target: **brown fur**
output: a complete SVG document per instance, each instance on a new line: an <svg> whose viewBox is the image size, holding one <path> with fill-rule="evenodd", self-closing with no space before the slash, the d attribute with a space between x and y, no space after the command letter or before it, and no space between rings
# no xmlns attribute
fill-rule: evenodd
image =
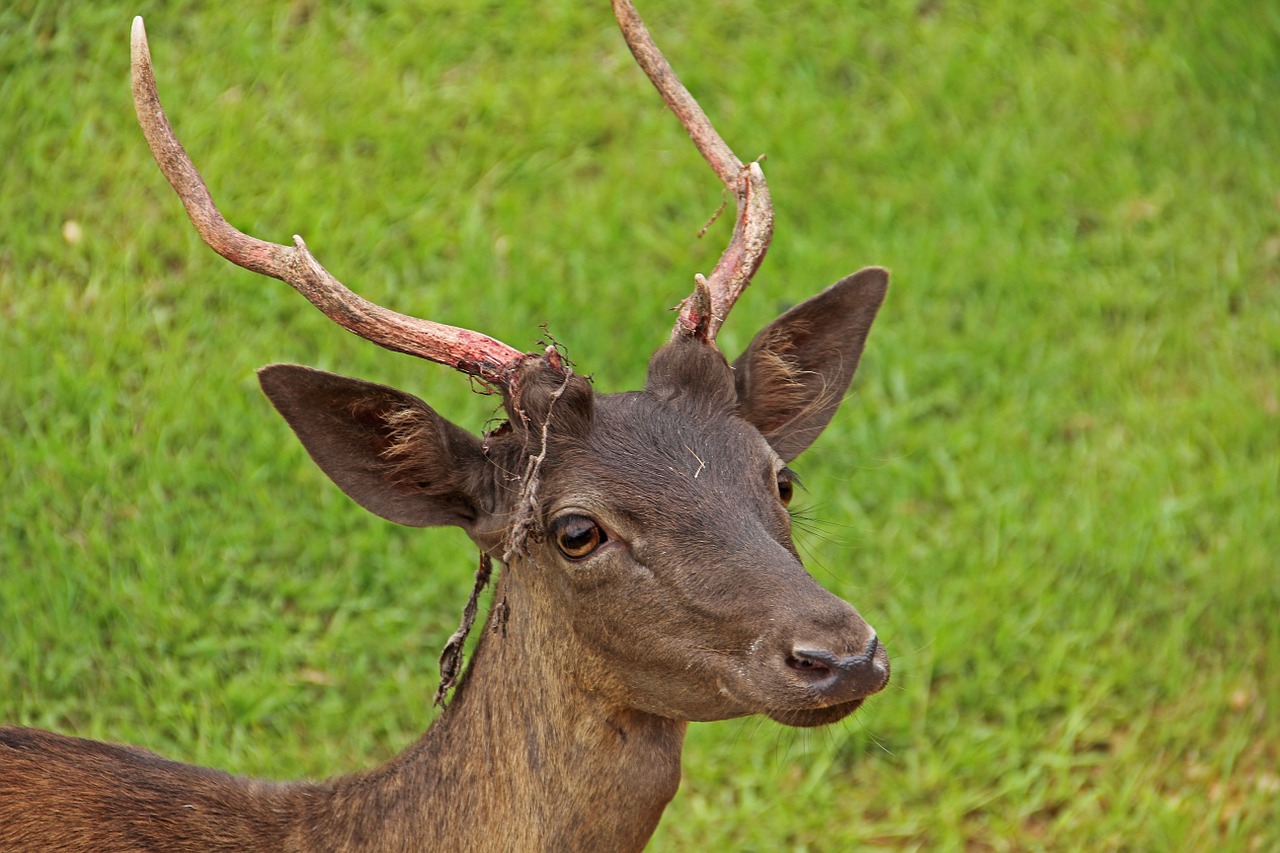
<svg viewBox="0 0 1280 853"><path fill-rule="evenodd" d="M882 270L852 276L775 321L731 369L716 349L694 340L679 339L655 353L645 391L597 396L586 382L540 358L526 364L506 402L513 423L482 440L446 421L418 399L393 389L289 365L263 369L262 386L320 467L355 501L400 524L460 526L495 560L511 554L500 575L495 610L452 702L418 742L379 769L317 784L256 782L170 761L145 751L22 728L0 728L0 851L631 850L642 848L678 786L681 747L687 722L762 713L793 726L821 725L842 718L888 681L888 656L855 610L819 587L801 566L775 482L782 463L798 454L826 424L850 378L887 280ZM556 522L567 515L592 518L607 534L607 542L583 559L570 562L556 546ZM520 549L510 547L517 523L531 528ZM780 352L802 377L778 376ZM772 399L779 382L794 386Z"/></svg>

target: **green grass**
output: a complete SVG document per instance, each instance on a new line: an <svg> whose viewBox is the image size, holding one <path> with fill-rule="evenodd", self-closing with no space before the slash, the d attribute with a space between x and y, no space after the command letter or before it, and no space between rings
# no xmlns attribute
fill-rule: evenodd
<svg viewBox="0 0 1280 853"><path fill-rule="evenodd" d="M812 572L877 625L894 655L894 684L850 722L802 733L756 719L691 727L682 789L653 842L654 850L1040 849L1265 850L1280 847L1280 5L1252 0L857 3L650 0L640 8L675 66L744 159L764 153L779 218L773 251L721 337L731 355L778 310L866 263L892 267L895 281L850 400L822 440L799 462L811 531L800 538ZM709 270L727 238L724 221L701 243L694 235L720 201L718 185L630 60L604 2L223 3L15 2L0 14L0 719L144 745L185 760L268 777L320 776L370 765L404 746L430 721L437 657L465 598L474 556L461 532L398 529L359 510L325 481L256 389L255 366L292 360L401 386L477 431L493 408L450 371L384 352L339 331L282 284L233 269L200 245L135 128L127 85L129 19L146 14L162 93L179 133L232 222L281 243L298 232L334 273L374 301L530 345L544 322L604 391L635 387L697 270Z"/></svg>

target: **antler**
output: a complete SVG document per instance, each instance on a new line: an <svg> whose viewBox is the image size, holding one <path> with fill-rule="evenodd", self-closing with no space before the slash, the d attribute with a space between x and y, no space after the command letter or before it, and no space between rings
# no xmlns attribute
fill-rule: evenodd
<svg viewBox="0 0 1280 853"><path fill-rule="evenodd" d="M672 337L695 336L711 344L738 296L747 287L768 249L773 229L773 210L763 172L758 162L743 164L718 134L700 106L678 79L667 60L655 45L631 0L612 0L613 9L624 36L636 60L690 135L699 151L736 199L737 219L731 241L708 278L696 274L694 293L683 302Z"/></svg>
<svg viewBox="0 0 1280 853"><path fill-rule="evenodd" d="M300 236L294 236L292 247L266 242L240 232L225 221L215 205L205 183L175 135L158 98L143 21L140 15L133 20L131 38L133 98L138 119L155 160L183 203L190 218L204 242L224 258L245 269L287 282L342 328L385 348L443 364L475 377L490 388L509 389L517 366L529 356L495 339L473 331L407 316L378 306L349 290L313 257Z"/></svg>

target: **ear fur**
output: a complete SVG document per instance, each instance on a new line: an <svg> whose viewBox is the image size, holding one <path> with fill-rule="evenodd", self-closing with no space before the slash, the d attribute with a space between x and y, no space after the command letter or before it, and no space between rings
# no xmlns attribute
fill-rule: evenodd
<svg viewBox="0 0 1280 853"><path fill-rule="evenodd" d="M388 387L296 365L277 364L262 368L257 375L264 392L295 432L314 461L349 497L370 511L393 522L411 526L455 525L471 531L482 514L482 475L488 467L479 438L445 420L416 397Z"/></svg>
<svg viewBox="0 0 1280 853"><path fill-rule="evenodd" d="M791 461L807 448L829 423L848 389L862 353L866 336L887 291L888 271L872 267L857 272L789 310L763 329L733 365L740 415L755 426L784 460Z"/></svg>

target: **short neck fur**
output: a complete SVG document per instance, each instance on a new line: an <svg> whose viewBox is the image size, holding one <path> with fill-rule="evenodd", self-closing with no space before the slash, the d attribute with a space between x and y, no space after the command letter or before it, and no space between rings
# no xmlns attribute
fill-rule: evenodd
<svg viewBox="0 0 1280 853"><path fill-rule="evenodd" d="M545 581L531 561L521 560L502 573L489 619L483 629L469 670L442 716L414 746L380 769L324 784L312 814L350 815L347 827L309 826L305 812L300 829L317 842L361 848L365 842L402 849L501 850L640 850L648 840L679 784L680 756L686 724L631 710L601 706L583 676L586 651L573 639L572 628L552 622L546 591L532 588ZM378 827L400 826L403 838L378 837ZM492 827L490 837L475 835L478 827Z"/></svg>

